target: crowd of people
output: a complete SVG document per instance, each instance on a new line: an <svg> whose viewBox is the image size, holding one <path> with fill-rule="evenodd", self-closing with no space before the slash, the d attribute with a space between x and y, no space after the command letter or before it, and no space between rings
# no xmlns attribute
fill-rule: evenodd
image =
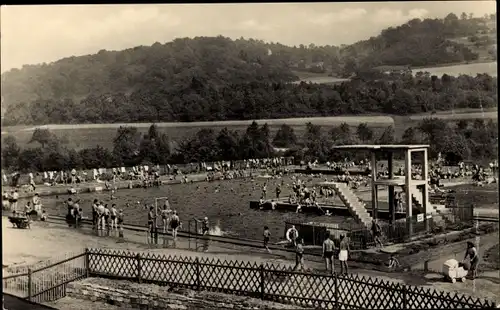
<svg viewBox="0 0 500 310"><path fill-rule="evenodd" d="M278 157L274 158L250 159L236 162L232 161L224 161L208 163L203 162L187 164L182 166L168 164L163 166L157 165L142 165L131 167L97 168L88 170L83 170L79 171L74 169L55 171L49 171L33 173L33 172L28 173L29 181L24 184L19 184L22 176L20 172L2 172L2 182L4 186L9 185L13 187L17 187L23 185L27 185L31 191L35 191L37 185L54 186L59 184L68 185L89 182L96 182L138 180L150 183L153 183L158 180L160 175L170 175L173 179L177 176L193 173L216 172L225 172L231 170L235 171L256 169L275 168L285 167L293 164L293 158Z"/></svg>

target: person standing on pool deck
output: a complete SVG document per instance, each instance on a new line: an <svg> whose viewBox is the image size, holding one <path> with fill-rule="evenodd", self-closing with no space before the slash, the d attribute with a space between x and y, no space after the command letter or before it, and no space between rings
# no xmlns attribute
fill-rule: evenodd
<svg viewBox="0 0 500 310"><path fill-rule="evenodd" d="M340 274L347 274L348 272L348 266L347 261L348 257L348 253L350 249L349 244L349 240L346 236L342 235L341 235L340 239L341 239L339 247L340 250L339 255L340 267L341 269Z"/></svg>
<svg viewBox="0 0 500 310"><path fill-rule="evenodd" d="M478 253L474 243L473 243L469 241L467 243L467 249L464 258L462 262L467 259L468 256L470 260L470 266L469 271L473 272L472 273L472 279L475 279L477 275L477 268L479 261Z"/></svg>
<svg viewBox="0 0 500 310"><path fill-rule="evenodd" d="M111 229L114 230L118 230L117 219L117 213L118 213L116 208L116 204L112 204L111 211L110 209Z"/></svg>
<svg viewBox="0 0 500 310"><path fill-rule="evenodd" d="M270 254L271 254L271 250L268 248L269 240L270 242L270 238L271 232L270 234L269 228L268 226L264 226L264 230L263 234L264 238L264 246L268 252Z"/></svg>
<svg viewBox="0 0 500 310"><path fill-rule="evenodd" d="M294 225L293 224L289 231L289 236L287 236L291 239L289 239L293 246L294 247L296 247L296 240L297 240L299 236L299 232L298 231Z"/></svg>
<svg viewBox="0 0 500 310"><path fill-rule="evenodd" d="M13 211L17 211L17 205L19 197L19 194L17 189L15 189L11 196L12 202L11 204L12 208Z"/></svg>
<svg viewBox="0 0 500 310"><path fill-rule="evenodd" d="M177 211L173 211L173 213L170 219L170 224L172 231L172 235L174 242L177 238L177 231L179 227L180 222L179 218L177 214Z"/></svg>
<svg viewBox="0 0 500 310"><path fill-rule="evenodd" d="M97 229L98 223L98 200L96 199L94 199L92 206L92 221L93 229Z"/></svg>
<svg viewBox="0 0 500 310"><path fill-rule="evenodd" d="M105 225L104 222L104 218L105 210L104 205L102 201L100 201L97 206L97 215L96 213L97 220L97 230L103 230Z"/></svg>
<svg viewBox="0 0 500 310"><path fill-rule="evenodd" d="M120 209L118 214L117 217L117 222L119 233L119 238L124 238L124 230L123 226L124 222L124 216L123 209Z"/></svg>
<svg viewBox="0 0 500 310"><path fill-rule="evenodd" d="M302 238L297 238L296 241L296 264L294 268L293 267L293 271L297 271L299 267L303 270L305 269L304 266L304 260L303 256L304 252L303 244L304 242Z"/></svg>
<svg viewBox="0 0 500 310"><path fill-rule="evenodd" d="M106 227L107 234L109 235L110 227L111 225L110 220L111 212L108 206L108 204L105 204L104 217L104 219Z"/></svg>
<svg viewBox="0 0 500 310"><path fill-rule="evenodd" d="M167 200L164 205L162 210L160 212L162 218L163 226L163 233L167 233L166 232L168 228L169 220L169 215L171 212L170 207Z"/></svg>
<svg viewBox="0 0 500 310"><path fill-rule="evenodd" d="M334 263L334 259L333 259L335 248L335 244L331 238L330 232L328 230L327 232L326 238L323 244L323 257L325 260L325 265L327 273L329 269L329 264L331 267L331 272L333 275L335 270Z"/></svg>
<svg viewBox="0 0 500 310"><path fill-rule="evenodd" d="M281 186L279 183L276 187L276 199L277 199L279 200L281 192Z"/></svg>
<svg viewBox="0 0 500 310"><path fill-rule="evenodd" d="M152 241L154 238L154 226L156 222L156 217L153 206L150 206L148 214L148 232L151 239Z"/></svg>
<svg viewBox="0 0 500 310"><path fill-rule="evenodd" d="M209 222L208 217L206 217L201 221L197 219L196 220L197 222L201 222L202 226L202 233L204 241L203 244L203 250L204 252L208 252L209 240Z"/></svg>

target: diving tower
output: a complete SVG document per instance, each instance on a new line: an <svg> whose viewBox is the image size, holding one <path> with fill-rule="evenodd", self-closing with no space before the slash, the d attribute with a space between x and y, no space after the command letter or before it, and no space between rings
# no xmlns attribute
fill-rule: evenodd
<svg viewBox="0 0 500 310"><path fill-rule="evenodd" d="M359 202L349 191L342 199L346 205L365 226L373 219L377 219L378 201L378 188L381 186L388 186L389 219L392 224L396 221L395 192L395 187L401 187L404 192L404 204L406 208L406 225L409 238L413 232L412 213L414 204L419 208L424 215L425 229L429 231L429 223L427 218L427 214L434 213L430 205L429 200L428 163L428 153L429 145L344 145L332 147L334 150L345 151L362 151L369 152L371 156L371 219L363 212L359 213ZM394 154L400 154L404 155L404 176L396 176L394 169ZM412 177L412 157L421 159L417 161L422 167L419 180ZM387 168L388 176L379 178L378 175L378 162L382 160L387 160ZM352 208L347 204L353 204Z"/></svg>

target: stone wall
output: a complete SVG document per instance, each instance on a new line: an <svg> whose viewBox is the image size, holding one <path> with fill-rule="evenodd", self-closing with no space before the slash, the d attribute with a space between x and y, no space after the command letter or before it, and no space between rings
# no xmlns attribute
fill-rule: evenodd
<svg viewBox="0 0 500 310"><path fill-rule="evenodd" d="M110 304L125 308L131 307L135 309L153 309L157 310L170 309L275 309L290 309L291 306L295 309L305 309L290 305L286 305L264 301L254 298L201 291L201 292L185 289L147 284L140 284L127 281L112 280L97 278L90 278L82 281L70 283L67 287L66 291L68 297Z"/></svg>

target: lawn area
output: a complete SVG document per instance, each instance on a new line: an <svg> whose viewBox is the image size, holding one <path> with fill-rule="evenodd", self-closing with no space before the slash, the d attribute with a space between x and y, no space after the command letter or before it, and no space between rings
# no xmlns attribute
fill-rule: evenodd
<svg viewBox="0 0 500 310"><path fill-rule="evenodd" d="M136 126L141 133L146 133L151 123L141 123L137 124L86 124L64 125L48 125L43 127L49 129L57 135L61 137L65 136L69 142L69 146L78 149L93 147L98 145L108 148L112 148L113 140L120 125ZM388 125L395 125L398 133L397 125L394 122L394 118L387 116L348 116L342 117L321 117L282 119L262 120L258 120L259 125L266 123L269 125L272 138L283 123L293 127L298 138L301 139L305 132L307 122L322 126L325 132L336 126L338 126L344 122L352 126L353 131L361 123L367 123L379 136ZM223 121L219 122L168 123L157 123L160 132L165 133L169 136L172 141L177 142L193 135L198 131L202 129L211 129L218 131L225 127L243 133L252 121ZM6 127L2 129L2 138L9 134L14 135L21 147L27 146L32 136L32 128Z"/></svg>
<svg viewBox="0 0 500 310"><path fill-rule="evenodd" d="M260 125L267 123L270 128L272 138L281 126L285 124L292 126L299 141L304 135L307 122L322 126L323 132L327 132L332 128L338 126L344 122L350 125L354 133L358 124L365 123L375 132L376 137L380 136L386 127L390 125L394 126L397 140L401 138L405 130L412 126L417 126L418 122L425 118L430 117L431 113L406 116L372 115L293 118L281 119L256 120ZM66 137L71 148L82 149L99 145L106 148L112 148L114 138L119 126L136 126L141 133L146 133L151 123L130 123L126 124L77 124L45 125L40 127L47 128L60 137ZM174 143L190 137L200 130L209 128L218 131L225 127L243 133L253 120L246 121L227 121L180 123L157 123L160 132L167 134ZM451 121L456 121L460 119L470 119L483 118L498 120L497 109L490 109L483 111L476 109L458 109L453 111L440 111L431 116ZM16 137L18 144L22 147L26 147L31 138L35 126L13 126L2 128L2 139L10 134Z"/></svg>

